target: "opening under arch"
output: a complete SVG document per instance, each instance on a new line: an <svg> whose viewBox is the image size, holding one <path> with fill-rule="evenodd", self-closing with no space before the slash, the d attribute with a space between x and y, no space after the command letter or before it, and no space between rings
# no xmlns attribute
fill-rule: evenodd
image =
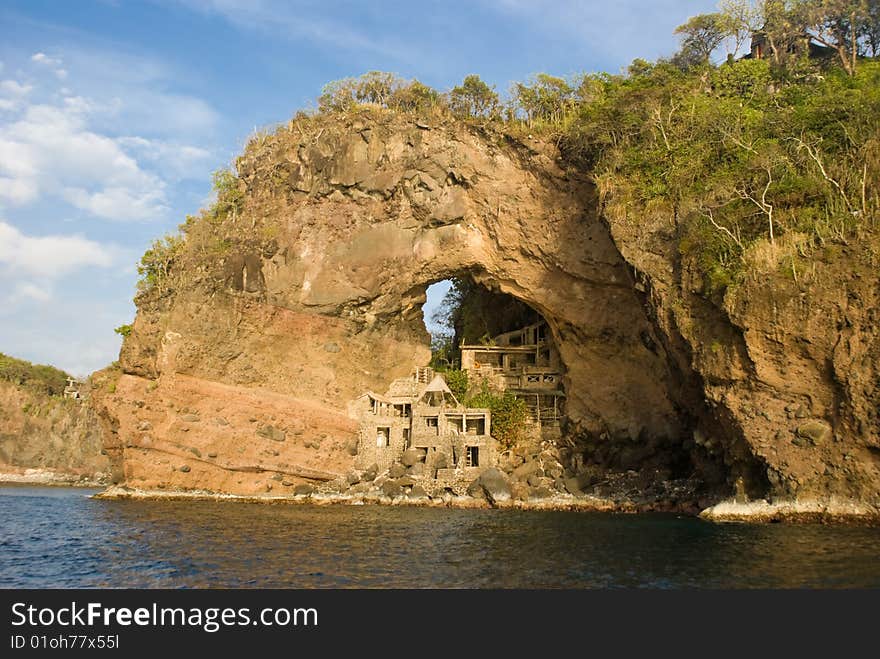
<svg viewBox="0 0 880 659"><path fill-rule="evenodd" d="M489 391L502 396L508 394L524 402L531 422L542 428L557 428L564 415L565 397L563 382L564 367L547 321L540 313L523 301L479 283L466 272L428 285L423 310L425 325L431 336L432 357L430 366L457 384L459 396L475 395L483 391Z"/></svg>

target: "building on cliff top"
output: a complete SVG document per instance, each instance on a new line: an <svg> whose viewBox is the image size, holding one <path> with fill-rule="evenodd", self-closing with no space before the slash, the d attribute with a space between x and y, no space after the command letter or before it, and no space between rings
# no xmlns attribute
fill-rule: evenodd
<svg viewBox="0 0 880 659"><path fill-rule="evenodd" d="M543 426L556 426L561 416L565 395L562 389L562 362L546 322L541 322L501 334L490 340L487 345L461 345L461 366L472 381L479 379L487 380L494 389L509 392L525 401L535 422Z"/></svg>
<svg viewBox="0 0 880 659"><path fill-rule="evenodd" d="M497 460L495 441L491 436L491 413L488 409L467 408L458 401L441 375L420 367L410 377L394 380L385 395L372 392L364 393L349 405L349 414L361 420L356 465L364 470L375 463L380 474L399 462L408 469L410 475L449 486L463 482L471 482L484 469L495 465Z"/></svg>
<svg viewBox="0 0 880 659"><path fill-rule="evenodd" d="M81 399L80 387L81 383L72 377L67 377L67 383L63 393L63 397L77 400Z"/></svg>

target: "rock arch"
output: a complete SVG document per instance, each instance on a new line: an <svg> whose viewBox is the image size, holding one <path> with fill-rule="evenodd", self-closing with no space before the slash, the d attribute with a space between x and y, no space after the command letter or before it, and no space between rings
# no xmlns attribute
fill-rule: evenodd
<svg viewBox="0 0 880 659"><path fill-rule="evenodd" d="M548 322L564 362L569 441L606 442L605 458L621 467L636 467L658 451L684 451L698 410L682 411L703 401L689 396L689 375L678 372L648 314L649 300L617 249L601 217L595 189L584 175L564 169L553 146L529 140L521 142L457 123L428 127L403 117L381 114L374 116L320 118L306 131L283 128L240 158L237 169L247 191L241 215L229 229L235 249L216 268L215 278L190 272L190 281L161 300L141 303L133 333L123 347L121 361L125 372L152 377L179 374L204 380L265 389L339 411L364 390L384 391L390 381L429 361L429 338L420 315L428 285L467 272L476 282L528 303Z"/></svg>

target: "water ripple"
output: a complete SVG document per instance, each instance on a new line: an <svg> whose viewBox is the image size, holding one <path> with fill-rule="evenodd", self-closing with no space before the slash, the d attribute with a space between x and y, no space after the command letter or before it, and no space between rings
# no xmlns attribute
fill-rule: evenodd
<svg viewBox="0 0 880 659"><path fill-rule="evenodd" d="M18 487L0 487L0 587L99 587L174 588L214 587L469 588L677 588L880 587L880 529L799 525L715 525L672 515L633 516L579 513L292 505L280 506L202 502L99 501L87 498L80 489Z"/></svg>

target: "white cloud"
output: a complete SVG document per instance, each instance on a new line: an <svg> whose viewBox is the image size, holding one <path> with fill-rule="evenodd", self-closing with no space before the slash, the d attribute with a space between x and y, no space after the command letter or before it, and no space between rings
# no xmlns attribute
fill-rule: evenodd
<svg viewBox="0 0 880 659"><path fill-rule="evenodd" d="M52 68L56 76L60 79L64 79L68 76L68 71L62 67L64 61L59 58L54 58L49 56L42 52L38 52L31 56L31 61Z"/></svg>
<svg viewBox="0 0 880 659"><path fill-rule="evenodd" d="M142 169L137 160L128 154L116 140L87 129L86 118L93 107L88 100L76 97L67 99L63 108L50 105L29 105L19 120L0 126L0 200L17 205L29 203L44 193L58 197L100 218L116 220L146 220L164 216L168 210L165 195L166 183L156 175Z"/></svg>
<svg viewBox="0 0 880 659"><path fill-rule="evenodd" d="M7 276L22 277L34 277L51 280L68 274L75 270L87 267L108 267L114 264L114 253L116 249L76 235L53 235L37 237L26 235L10 224L0 221L0 264ZM30 286L37 286L29 282L25 282Z"/></svg>
<svg viewBox="0 0 880 659"><path fill-rule="evenodd" d="M25 98L32 92L33 87L10 79L0 81L0 111L12 111L22 106Z"/></svg>
<svg viewBox="0 0 880 659"><path fill-rule="evenodd" d="M0 176L0 199L5 199L14 205L22 205L32 201L37 198L38 190L34 181L26 178L12 178Z"/></svg>
<svg viewBox="0 0 880 659"><path fill-rule="evenodd" d="M164 191L164 183L160 183L161 187L153 191L140 191L136 192L120 187L109 187L96 192L89 192L81 188L66 188L63 193L63 198L76 207L101 218L124 221L148 219L166 211Z"/></svg>
<svg viewBox="0 0 880 659"><path fill-rule="evenodd" d="M39 286L31 282L21 282L16 286L12 295L12 301L18 301L24 299L32 300L38 302L48 302L52 297L52 291L47 287L43 286Z"/></svg>
<svg viewBox="0 0 880 659"><path fill-rule="evenodd" d="M159 165L166 174L171 175L179 179L194 178L203 178L205 169L212 155L211 151L200 147L173 142L147 139L139 136L129 136L117 138L117 143L130 152L136 154L139 159Z"/></svg>
<svg viewBox="0 0 880 659"><path fill-rule="evenodd" d="M31 56L31 60L34 62L54 67L62 65L62 60L56 58L48 57L45 53L39 52Z"/></svg>
<svg viewBox="0 0 880 659"><path fill-rule="evenodd" d="M20 83L10 79L0 82L0 93L7 97L16 98L21 98L29 94L32 90L32 86Z"/></svg>
<svg viewBox="0 0 880 659"><path fill-rule="evenodd" d="M170 211L170 184L183 179L207 178L211 151L188 142L206 136L220 122L216 111L199 98L164 91L165 81L173 75L160 61L125 54L65 49L64 57L44 51L34 52L29 58L36 77L32 80L0 80L0 205L19 207L38 202L60 201L97 218L124 221L166 220ZM54 77L38 76L39 68L56 73ZM71 70L74 84L61 84ZM129 137L136 125L139 137Z"/></svg>
<svg viewBox="0 0 880 659"><path fill-rule="evenodd" d="M65 68L70 73L63 86L76 89L76 94L93 99L95 103L95 120L100 119L101 127L116 134L130 134L134 132L156 138L163 138L175 141L202 139L211 136L221 121L220 115L203 99L187 94L168 91L168 80L177 80L178 74L161 61L154 58L130 55L124 52L113 52L79 49L67 49L64 54Z"/></svg>

